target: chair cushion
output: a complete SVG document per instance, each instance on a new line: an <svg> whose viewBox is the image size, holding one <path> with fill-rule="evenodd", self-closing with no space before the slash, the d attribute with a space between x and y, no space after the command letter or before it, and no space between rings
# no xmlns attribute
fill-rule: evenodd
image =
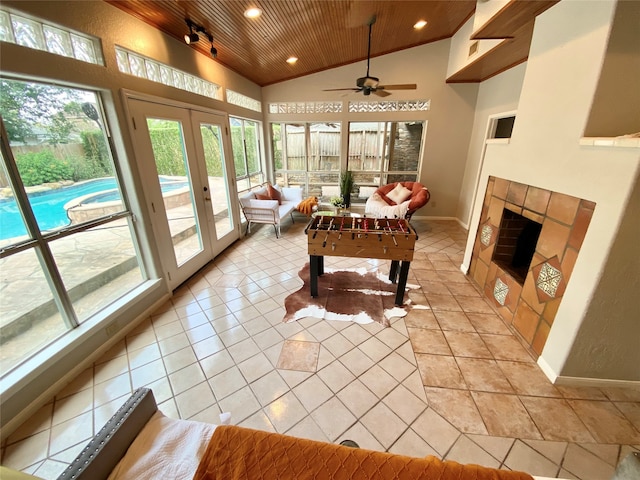
<svg viewBox="0 0 640 480"><path fill-rule="evenodd" d="M405 187L399 182L391 191L386 194L387 197L397 204L401 203L408 199L412 195L412 191Z"/></svg>

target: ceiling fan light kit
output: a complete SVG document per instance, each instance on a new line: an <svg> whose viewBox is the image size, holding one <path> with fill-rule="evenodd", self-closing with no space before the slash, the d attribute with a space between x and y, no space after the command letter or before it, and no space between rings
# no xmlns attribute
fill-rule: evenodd
<svg viewBox="0 0 640 480"><path fill-rule="evenodd" d="M383 98L392 94L387 90L415 90L418 86L414 84L380 85L379 78L370 76L369 72L370 68L371 48L371 41L372 27L376 20L375 14L368 22L369 29L367 59L367 69L366 76L358 78L356 81L356 88L348 88L326 89L322 91L347 91L362 92L366 97L372 93Z"/></svg>

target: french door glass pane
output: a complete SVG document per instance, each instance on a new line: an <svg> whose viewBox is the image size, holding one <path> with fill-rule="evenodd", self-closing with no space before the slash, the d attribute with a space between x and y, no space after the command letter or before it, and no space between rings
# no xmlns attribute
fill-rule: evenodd
<svg viewBox="0 0 640 480"><path fill-rule="evenodd" d="M184 182L179 191L167 192L163 191L163 198L177 265L181 265L203 249L201 230L197 220L196 211L193 194L193 190L184 140L183 128L179 121L171 120L148 118L147 122L160 186L164 183Z"/></svg>
<svg viewBox="0 0 640 480"><path fill-rule="evenodd" d="M200 127L205 157L205 162L207 170L211 207L213 211L217 239L219 239L233 230L233 219L230 213L230 207L222 142L222 135L220 127L216 125L201 123Z"/></svg>

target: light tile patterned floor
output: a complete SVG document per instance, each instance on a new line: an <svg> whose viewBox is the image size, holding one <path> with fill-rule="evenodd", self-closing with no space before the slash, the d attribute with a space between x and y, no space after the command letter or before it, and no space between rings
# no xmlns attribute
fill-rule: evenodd
<svg viewBox="0 0 640 480"><path fill-rule="evenodd" d="M459 269L467 233L454 222L413 220L420 237L408 279L422 288L409 294L414 302L430 305L431 310L412 310L406 318L394 320L390 328L308 318L288 324L282 323L284 298L303 283L296 274L308 259L302 218L296 224L283 227L283 237L276 239L272 229L265 225L235 244L177 291L177 295L77 378L7 439L3 447L2 464L49 479L57 476L134 390L142 385L152 388L162 411L172 417L216 423L221 412L232 411L232 423L330 442L351 438L365 448L419 456L432 455L461 462L528 471L533 475L585 479L609 479L618 461L630 451L640 450L640 392L634 390L556 387L550 384L532 358ZM363 267L389 271L385 261L326 258L327 267Z"/></svg>

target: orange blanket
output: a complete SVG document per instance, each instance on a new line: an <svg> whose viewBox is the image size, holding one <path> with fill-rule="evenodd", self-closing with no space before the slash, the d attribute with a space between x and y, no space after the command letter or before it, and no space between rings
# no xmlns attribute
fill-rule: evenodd
<svg viewBox="0 0 640 480"><path fill-rule="evenodd" d="M474 465L464 465L448 461L443 462L434 457L416 458L320 442L233 426L218 426L197 469L194 480L254 480L265 479L322 480L326 479L363 480L381 479L388 480L415 480L422 479L445 480L532 480L531 476L524 473L492 469Z"/></svg>

